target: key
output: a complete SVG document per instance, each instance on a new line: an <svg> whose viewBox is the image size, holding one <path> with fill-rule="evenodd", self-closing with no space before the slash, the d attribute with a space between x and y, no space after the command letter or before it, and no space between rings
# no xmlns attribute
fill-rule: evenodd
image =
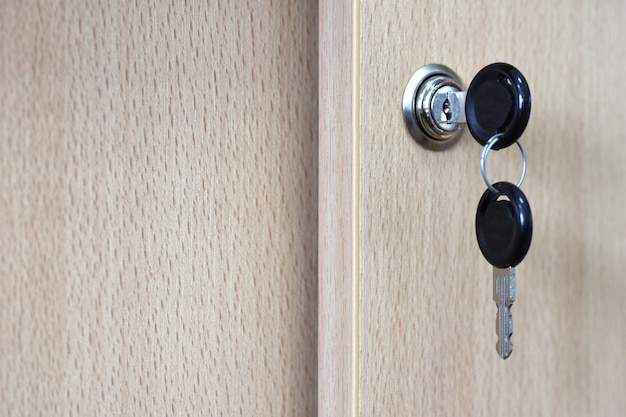
<svg viewBox="0 0 626 417"><path fill-rule="evenodd" d="M456 129L459 123L466 123L474 139L484 146L495 134L500 134L501 138L492 148L496 150L502 149L511 145L517 141L525 129L529 120L531 107L531 95L527 81L518 69L507 63L495 63L487 66L479 71L473 79L467 91L458 91L452 86L441 86L434 95L431 106L432 110L432 117L439 128L446 131Z"/></svg>
<svg viewBox="0 0 626 417"><path fill-rule="evenodd" d="M531 104L531 93L527 82L522 73L512 65L505 63L493 63L480 70L472 80L466 94L465 103L467 126L475 140L483 146L496 134L502 134L501 139L493 146L494 150L504 149L517 141L525 129L530 118Z"/></svg>
<svg viewBox="0 0 626 417"><path fill-rule="evenodd" d="M418 69L411 77L406 85L402 100L403 115L407 129L417 142L430 150L443 150L453 145L459 139L465 124L476 141L484 147L496 134L501 138L493 146L494 150L502 149L517 142L526 127L529 120L531 107L531 96L528 84L522 73L510 64L500 62L491 64L481 69L472 80L468 89L464 92L460 78L451 68L437 64L428 64Z"/></svg>
<svg viewBox="0 0 626 417"><path fill-rule="evenodd" d="M456 91L450 87L446 88L445 87L440 89L434 97L433 100L432 108L441 111L434 111L433 116L438 126L443 129L448 129L448 126L454 126L459 123L466 123L465 106L466 93L464 92Z"/></svg>
<svg viewBox="0 0 626 417"><path fill-rule="evenodd" d="M528 201L522 191L516 186L507 182L500 182L492 185L497 192L487 189L482 196L478 206L476 217L476 233L480 250L488 262L493 265L493 297L498 309L496 324L496 331L498 338L496 349L501 359L507 359L513 351L513 345L511 339L513 332L513 325L511 311L512 304L515 300L515 281L516 277L515 268L527 254L532 238L532 215Z"/></svg>
<svg viewBox="0 0 626 417"><path fill-rule="evenodd" d="M515 300L515 267L503 268L494 267L493 272L493 297L498 309L496 324L496 332L498 335L498 341L496 345L496 349L500 357L504 359L508 358L512 352L513 346L511 339L513 332L513 326L511 310L512 305Z"/></svg>

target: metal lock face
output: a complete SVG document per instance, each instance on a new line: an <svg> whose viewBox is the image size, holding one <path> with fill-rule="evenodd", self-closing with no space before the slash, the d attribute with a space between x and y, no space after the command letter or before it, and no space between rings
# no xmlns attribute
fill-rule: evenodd
<svg viewBox="0 0 626 417"><path fill-rule="evenodd" d="M410 79L405 89L403 100L403 113L406 126L414 139L423 146L431 150L443 150L449 148L459 139L464 128L465 120L465 94L460 78L448 67L437 64L430 64L418 69Z"/></svg>

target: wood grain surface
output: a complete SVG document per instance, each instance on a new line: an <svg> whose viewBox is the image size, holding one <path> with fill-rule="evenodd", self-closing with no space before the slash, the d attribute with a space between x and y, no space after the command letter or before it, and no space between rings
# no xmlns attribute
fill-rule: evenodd
<svg viewBox="0 0 626 417"><path fill-rule="evenodd" d="M626 23L626 3L581 1L568 2L414 1L383 2L361 1L360 28L361 157L360 186L360 416L621 416L626 408L626 328L623 304L626 288L622 262L626 255L626 150L622 117L626 48L621 30ZM521 140L528 155L528 175L523 187L534 213L534 238L528 256L518 268L517 300L512 309L515 330L513 355L504 362L496 355L494 324L496 308L492 300L491 266L482 258L475 239L474 219L477 203L485 188L479 166L481 148L467 132L455 148L439 153L425 150L412 140L404 127L400 105L405 84L415 70L426 63L442 63L454 69L467 84L484 65L500 61L512 63L527 77L533 96L531 121ZM517 148L490 153L488 167L490 179L517 181L521 159Z"/></svg>
<svg viewBox="0 0 626 417"><path fill-rule="evenodd" d="M128 415L307 416L316 415L317 160L317 2L261 2L249 0L236 2L5 1L0 4L0 293L0 416Z"/></svg>
<svg viewBox="0 0 626 417"><path fill-rule="evenodd" d="M319 268L318 413L319 417L351 416L358 411L358 291L359 273L358 254L360 249L358 239L358 174L359 170L358 145L359 120L358 81L358 39L357 33L358 15L357 1L322 0L320 4L319 29L320 58L319 63Z"/></svg>

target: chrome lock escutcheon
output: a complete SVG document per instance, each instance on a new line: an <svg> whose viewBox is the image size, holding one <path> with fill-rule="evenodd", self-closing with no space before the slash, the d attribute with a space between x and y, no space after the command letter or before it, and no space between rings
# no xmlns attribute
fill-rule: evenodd
<svg viewBox="0 0 626 417"><path fill-rule="evenodd" d="M431 150L444 150L453 145L460 137L463 131L465 123L465 98L466 94L459 76L452 70L444 65L436 64L430 64L420 68L412 75L405 89L402 102L404 119L408 130L414 139L423 146Z"/></svg>

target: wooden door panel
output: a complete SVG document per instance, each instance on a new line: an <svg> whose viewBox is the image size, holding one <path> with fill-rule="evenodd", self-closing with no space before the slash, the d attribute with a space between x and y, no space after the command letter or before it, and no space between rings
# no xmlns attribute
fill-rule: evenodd
<svg viewBox="0 0 626 417"><path fill-rule="evenodd" d="M313 1L269 4L251 0L234 2L5 1L0 4L0 317L0 415L187 415L234 416L315 415L316 324L317 144L317 4Z"/></svg>
<svg viewBox="0 0 626 417"><path fill-rule="evenodd" d="M619 110L622 106L626 49L620 29L626 22L626 5L619 2L437 2L381 2L367 0L353 6L355 42L351 43L358 68L352 80L359 91L345 91L357 105L355 128L343 139L352 144L351 163L359 168L353 178L357 235L354 254L356 282L344 293L346 306L357 293L359 304L352 311L356 367L350 396L333 400L351 404L362 416L463 415L572 415L619 415L626 406L626 362L620 357L626 337L621 301L626 295L626 282L619 264L626 254L626 200L623 181L626 176L626 148ZM405 85L414 70L427 63L441 63L454 69L467 85L479 68L496 61L508 62L520 68L531 86L533 104L530 122L521 139L528 155L528 175L523 187L533 209L535 228L529 255L518 268L517 300L512 309L515 329L513 355L504 362L495 353L495 305L492 300L491 268L479 253L474 232L475 209L484 188L479 165L481 148L467 132L454 148L440 153L425 150L412 140L404 127L400 104ZM491 179L516 181L521 166L518 149L490 153L488 168ZM322 130L320 144L329 143ZM328 221L320 211L322 225ZM320 86L326 73L320 71Z"/></svg>

